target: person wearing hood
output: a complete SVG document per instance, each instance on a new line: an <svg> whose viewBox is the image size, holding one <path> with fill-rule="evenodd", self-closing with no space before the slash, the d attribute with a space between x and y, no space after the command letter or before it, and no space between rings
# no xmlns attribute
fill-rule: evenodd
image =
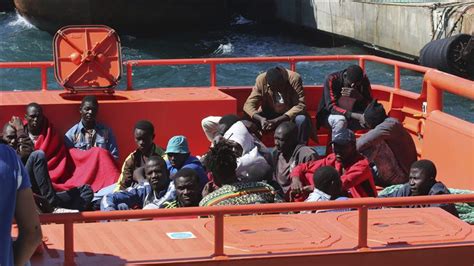
<svg viewBox="0 0 474 266"><path fill-rule="evenodd" d="M301 76L297 73L279 66L268 69L265 73L260 74L256 79L256 83L245 103L243 109L246 114L264 131L274 131L278 125L286 121L294 121L298 128L298 139L299 143L306 144L310 136L311 127L311 123L306 111L306 106L303 86Z"/></svg>
<svg viewBox="0 0 474 266"><path fill-rule="evenodd" d="M262 147L256 144L254 136L251 135L244 124L240 121L233 124L231 128L224 133L224 138L234 145L234 148L238 157L237 158L237 162L236 175L239 180L244 180L250 167L257 165L264 166L268 166L270 158L266 159L261 153Z"/></svg>
<svg viewBox="0 0 474 266"><path fill-rule="evenodd" d="M167 156L166 165L168 170L170 174L170 178L173 180L175 174L180 170L184 168L189 168L195 170L198 174L200 182L201 190L208 181L207 176L201 163L197 157L191 155L190 152L188 142L186 136L179 135L171 138L168 142L168 144L165 152Z"/></svg>

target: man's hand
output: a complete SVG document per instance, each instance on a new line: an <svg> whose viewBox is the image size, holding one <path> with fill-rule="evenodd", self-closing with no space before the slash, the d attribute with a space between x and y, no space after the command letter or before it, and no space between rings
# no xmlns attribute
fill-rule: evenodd
<svg viewBox="0 0 474 266"><path fill-rule="evenodd" d="M267 130L275 130L282 122L289 121L289 117L288 116L284 114L276 118L269 120L268 121L269 125Z"/></svg>
<svg viewBox="0 0 474 266"><path fill-rule="evenodd" d="M10 125L15 128L15 130L19 131L20 130L24 131L24 127L22 121L19 117L15 116L13 116L9 122Z"/></svg>
<svg viewBox="0 0 474 266"><path fill-rule="evenodd" d="M345 87L344 86L341 90L341 94L342 96L351 97L351 94L353 90L353 88Z"/></svg>
<svg viewBox="0 0 474 266"><path fill-rule="evenodd" d="M291 192L294 196L295 195L299 194L304 191L303 190L304 188L302 183L299 177L296 176L291 178L292 179L291 186Z"/></svg>
<svg viewBox="0 0 474 266"><path fill-rule="evenodd" d="M27 159L34 150L34 144L32 140L28 137L24 137L26 138L19 138L18 141L17 152L21 159L22 159L25 163Z"/></svg>

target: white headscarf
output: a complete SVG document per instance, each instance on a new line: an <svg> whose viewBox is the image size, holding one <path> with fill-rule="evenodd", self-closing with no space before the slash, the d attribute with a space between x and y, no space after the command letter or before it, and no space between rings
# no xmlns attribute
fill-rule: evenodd
<svg viewBox="0 0 474 266"><path fill-rule="evenodd" d="M243 150L242 156L237 159L237 163L236 176L239 178L245 177L247 173L250 166L257 165L269 165L265 159L259 152L258 148L255 144L255 138L249 133L247 129L243 123L239 121L232 125L230 129L224 134L224 138L231 140L241 145Z"/></svg>

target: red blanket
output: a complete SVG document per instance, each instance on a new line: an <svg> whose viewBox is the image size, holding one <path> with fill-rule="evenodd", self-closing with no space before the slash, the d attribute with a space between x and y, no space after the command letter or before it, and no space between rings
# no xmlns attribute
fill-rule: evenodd
<svg viewBox="0 0 474 266"><path fill-rule="evenodd" d="M64 144L63 139L53 128L52 124L45 118L42 131L35 144L35 150L40 149L44 151L48 160L48 170L55 190L62 191L85 184L89 184L95 192L102 188L115 183L120 173L116 163L110 152L104 149L96 147L86 151L75 149L67 149Z"/></svg>

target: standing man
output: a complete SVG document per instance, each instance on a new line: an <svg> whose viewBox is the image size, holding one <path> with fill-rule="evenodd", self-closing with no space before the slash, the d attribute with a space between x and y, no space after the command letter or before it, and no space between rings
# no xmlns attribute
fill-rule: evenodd
<svg viewBox="0 0 474 266"><path fill-rule="evenodd" d="M354 130L363 128L364 123L362 114L366 108L368 104L372 101L371 88L369 80L359 65L352 65L344 70L333 73L327 76L324 86L322 98L318 108L317 119L317 124L318 128L322 125L329 125L332 131L333 138L340 129L347 127Z"/></svg>
<svg viewBox="0 0 474 266"><path fill-rule="evenodd" d="M99 147L108 150L115 159L118 160L119 154L114 134L111 129L104 125L97 123L96 119L99 107L98 102L95 96L89 96L84 97L81 103L80 108L81 121L72 127L65 135L65 145L69 148L75 148L83 150L87 150L93 147Z"/></svg>
<svg viewBox="0 0 474 266"><path fill-rule="evenodd" d="M11 265L25 265L35 250L41 242L42 237L41 228L35 206L29 178L24 168L15 151L6 145L0 144L0 222L0 265L10 266ZM18 239L12 244L11 231L13 218L15 218L19 231Z"/></svg>
<svg viewBox="0 0 474 266"><path fill-rule="evenodd" d="M298 143L306 144L310 136L311 124L309 118L306 114L306 106L301 76L297 73L286 69L280 66L269 69L257 77L256 83L244 105L244 112L264 131L274 131L278 125L285 121L294 121L298 128Z"/></svg>
<svg viewBox="0 0 474 266"><path fill-rule="evenodd" d="M275 145L276 149L273 153L273 159L272 161L275 179L282 188L287 201L289 201L289 193L291 182L290 173L299 164L319 159L319 155L311 148L302 144L298 144L297 135L297 126L292 122L287 121L280 124L275 131L274 137L275 139Z"/></svg>

